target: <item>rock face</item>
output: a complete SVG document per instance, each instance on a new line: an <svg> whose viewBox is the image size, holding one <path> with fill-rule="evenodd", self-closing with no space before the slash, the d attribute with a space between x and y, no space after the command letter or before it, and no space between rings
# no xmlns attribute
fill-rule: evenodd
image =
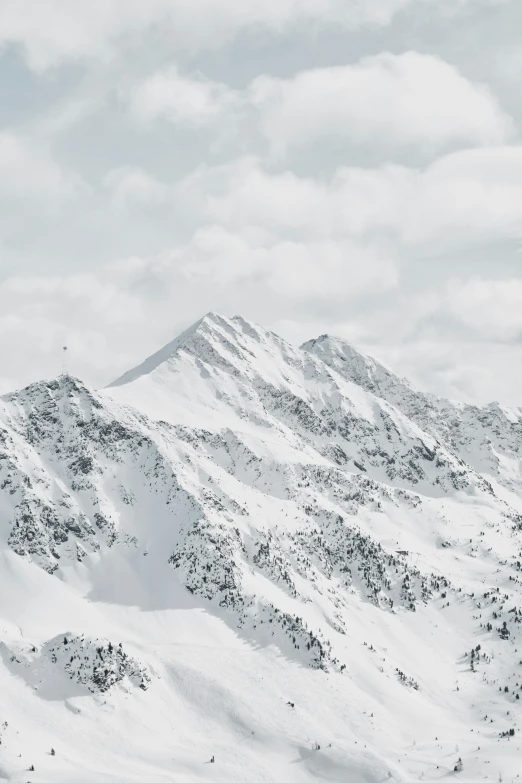
<svg viewBox="0 0 522 783"><path fill-rule="evenodd" d="M151 676L146 667L137 660L126 653L121 642L116 644L109 640L79 636L66 632L48 641L39 649L33 645L16 645L10 648L4 645L1 651L4 659L13 672L23 677L34 689L47 690L58 677L64 676L80 687L80 694L83 689L93 694L105 693L118 684L136 687L146 691L151 683Z"/></svg>
<svg viewBox="0 0 522 783"><path fill-rule="evenodd" d="M111 547L117 540L128 542L132 539L124 534L120 539L113 519L115 506L106 497L102 487L106 479L104 475L104 461L121 460L123 456L122 446L139 449L139 436L113 417L98 399L78 381L67 376L50 382L41 382L4 398L0 461L0 485L2 489L4 505L11 509L8 530L8 543L17 554L28 557L51 573L57 569L62 558L81 560L89 553L99 552L101 546ZM126 499L124 487L117 487L115 493L124 505Z"/></svg>
<svg viewBox="0 0 522 783"><path fill-rule="evenodd" d="M114 644L106 639L96 639L75 636L67 633L49 641L42 649L42 653L52 665L60 668L75 682L84 686L93 693L104 693L116 684L127 681L134 686L146 691L151 683L150 674L144 666L125 652L122 643Z"/></svg>

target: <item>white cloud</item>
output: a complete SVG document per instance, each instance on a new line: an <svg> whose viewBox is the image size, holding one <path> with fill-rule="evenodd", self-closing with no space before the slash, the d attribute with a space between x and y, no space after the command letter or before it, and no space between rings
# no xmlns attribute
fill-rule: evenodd
<svg viewBox="0 0 522 783"><path fill-rule="evenodd" d="M221 47L243 31L260 30L279 34L310 21L316 26L337 25L350 29L357 29L366 25L387 26L401 10L414 7L429 11L442 11L447 16L457 14L466 6L507 2L511 0L264 0L260 2L246 2L242 0L137 0L90 0L80 6L68 0L3 0L0 6L0 43L21 43L31 67L41 70L69 61L76 61L86 58L107 60L116 57L123 43L141 40L147 31L158 31L177 48L191 51Z"/></svg>
<svg viewBox="0 0 522 783"><path fill-rule="evenodd" d="M41 317L52 316L56 307L56 313L63 307L74 309L82 318L88 310L89 318L102 314L106 323L125 323L131 318L136 318L141 311L140 301L119 285L117 280L103 268L98 274L43 275L22 277L18 276L8 277L0 287L0 294L3 300L5 312L9 311L16 301L17 311Z"/></svg>
<svg viewBox="0 0 522 783"><path fill-rule="evenodd" d="M260 2L245 2L241 0L197 0L188 3L184 0L91 0L79 6L68 0L4 0L0 5L0 42L21 43L32 68L39 70L55 66L65 61L76 61L84 58L113 59L124 42L142 39L147 30L159 30L178 48L190 50L219 47L243 30L258 29L279 33L307 21L322 24L337 23L353 29L366 24L387 25L399 9L411 4L414 0L264 0ZM428 0L436 4L446 0Z"/></svg>
<svg viewBox="0 0 522 783"><path fill-rule="evenodd" d="M285 297L313 303L327 303L335 309L340 303L344 305L357 298L375 294L394 288L397 283L397 271L395 260L386 252L377 247L348 240L341 242L331 240L315 243L281 243L270 249L269 257L270 265L269 282L272 288Z"/></svg>
<svg viewBox="0 0 522 783"><path fill-rule="evenodd" d="M512 121L502 110L489 90L466 79L456 68L437 57L415 52L408 52L398 55L384 53L364 59L355 64L304 71L289 79L262 76L257 78L250 87L251 102L258 108L261 127L276 154L281 155L290 149L303 148L314 142L328 142L339 138L345 145L376 146L389 150L404 150L413 144L429 149L437 149L452 144L498 144L509 138L513 131Z"/></svg>
<svg viewBox="0 0 522 783"><path fill-rule="evenodd" d="M14 133L5 131L0 133L0 193L10 198L36 199L45 202L48 206L71 196L79 186L79 182L65 173L62 169L53 159L48 151L38 146L33 140Z"/></svg>
<svg viewBox="0 0 522 783"><path fill-rule="evenodd" d="M448 306L453 315L466 325L472 328L479 334L489 340L514 340L522 336L522 280L518 278L498 280L487 280L479 278L473 278L466 281L454 281L449 284L448 299Z"/></svg>
<svg viewBox="0 0 522 783"><path fill-rule="evenodd" d="M522 215L522 147L514 146L476 150L469 150L444 157L432 164L418 179L410 199L410 219L404 227L404 237L406 241L425 241L446 235L479 240L520 234Z"/></svg>
<svg viewBox="0 0 522 783"><path fill-rule="evenodd" d="M242 280L254 281L260 289L264 286L288 300L300 302L346 302L360 296L393 288L397 282L396 262L385 249L348 240L341 242L326 240L319 242L276 241L261 234L237 235L217 226L209 226L199 230L188 244L174 252L176 262L184 275L193 280L224 287Z"/></svg>
<svg viewBox="0 0 522 783"><path fill-rule="evenodd" d="M150 123L160 118L181 126L218 126L224 120L236 126L235 147L243 125L251 138L242 141L256 148L263 139L276 159L317 144L340 145L345 149L378 149L380 156L387 160L412 148L431 153L450 147L469 145L498 145L510 139L514 133L514 122L501 108L487 87L469 81L454 66L435 56L410 51L399 55L387 53L365 58L353 64L302 71L287 79L264 75L256 78L242 92L199 75L182 75L175 65L163 68L140 82L128 86L120 93L138 122Z"/></svg>
<svg viewBox="0 0 522 783"><path fill-rule="evenodd" d="M110 193L111 205L117 214L124 216L136 207L141 208L154 208L164 203L168 196L168 187L157 180L145 171L137 167L123 167L111 170L104 178L104 182Z"/></svg>
<svg viewBox="0 0 522 783"><path fill-rule="evenodd" d="M176 186L180 199L211 221L227 227L241 227L255 225L270 231L281 231L294 229L307 232L307 225L316 237L319 224L328 220L327 211L332 207L328 202L329 187L311 178L300 177L290 171L268 174L258 158L248 156L220 166L201 166Z"/></svg>
<svg viewBox="0 0 522 783"><path fill-rule="evenodd" d="M374 168L340 168L329 181L297 176L294 172L268 173L258 159L248 157L217 167L202 167L175 186L178 201L206 221L216 223L233 232L255 227L275 236L312 241L349 238L360 240L379 234L393 238L404 247L459 248L466 243L474 243L521 236L522 232L522 146L465 150L444 156L420 170L392 164Z"/></svg>
<svg viewBox="0 0 522 783"><path fill-rule="evenodd" d="M175 124L200 126L215 122L228 110L233 109L235 102L235 93L225 85L213 82L201 76L187 77L180 74L176 66L172 65L157 72L133 87L128 96L130 110L139 121L150 122L159 118L164 118Z"/></svg>

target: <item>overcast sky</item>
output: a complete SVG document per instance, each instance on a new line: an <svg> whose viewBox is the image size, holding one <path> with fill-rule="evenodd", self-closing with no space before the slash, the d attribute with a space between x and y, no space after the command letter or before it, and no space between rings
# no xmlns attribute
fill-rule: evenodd
<svg viewBox="0 0 522 783"><path fill-rule="evenodd" d="M61 345L68 344L70 371L99 388L150 354L207 311L245 315L297 343L324 332L340 335L395 367L426 389L461 399L522 404L522 48L522 2L517 0L181 0L0 0L0 392L61 371Z"/></svg>

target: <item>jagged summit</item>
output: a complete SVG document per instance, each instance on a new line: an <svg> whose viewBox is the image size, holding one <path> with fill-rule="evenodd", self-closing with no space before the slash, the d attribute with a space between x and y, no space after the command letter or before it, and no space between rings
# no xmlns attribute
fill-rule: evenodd
<svg viewBox="0 0 522 783"><path fill-rule="evenodd" d="M280 343L284 342L276 335L249 321L238 315L229 318L210 311L158 351L108 385L111 388L131 383L144 376L148 375L177 357L183 352L205 361L211 358L209 354L227 356L228 361L233 354L237 356L245 349L245 341L261 342L270 338Z"/></svg>
<svg viewBox="0 0 522 783"><path fill-rule="evenodd" d="M323 335L319 338L305 342L302 348L313 353L338 374L391 404L421 428L423 432L430 433L438 442L443 443L461 459L479 472L488 474L500 483L521 492L522 488L522 467L520 459L520 451L522 443L522 409L508 409L496 403L478 406L442 398L434 394L421 391L406 379L400 377L384 364L373 359L339 338Z"/></svg>
<svg viewBox="0 0 522 783"><path fill-rule="evenodd" d="M19 389L0 395L0 399L8 401L21 396L34 394L39 391L49 390L55 392L87 391L91 392L81 379L72 375L63 373L53 378L46 378L34 381Z"/></svg>
<svg viewBox="0 0 522 783"><path fill-rule="evenodd" d="M298 355L302 351L315 355L347 377L370 391L378 390L381 384L387 380L395 385L401 383L413 390L412 385L405 379L400 379L389 367L356 349L341 339L330 335L324 335L306 342L298 349L285 341L277 335L238 315L229 318L213 312L209 312L156 352L109 384L107 389L129 384L152 373L163 365L167 365L182 352L204 362L211 362L217 359L221 363L228 362L240 370L245 363L250 363L257 353L256 346L277 352L281 350L287 355L292 354Z"/></svg>
<svg viewBox="0 0 522 783"><path fill-rule="evenodd" d="M107 389L129 384L152 373L163 365L168 364L183 352L205 362L211 361L219 355L223 361L230 362L239 369L246 359L248 364L253 357L252 347L263 345L277 351L282 350L286 355L304 352L315 355L348 379L375 393L399 386L415 391L414 387L407 379L401 378L388 366L364 353L340 338L325 334L304 343L297 349L275 334L237 314L230 318L213 312L209 312L156 352L109 384Z"/></svg>
<svg viewBox="0 0 522 783"><path fill-rule="evenodd" d="M372 392L379 394L396 389L406 389L411 392L415 391L413 384L407 379L401 377L383 362L372 357L341 338L327 334L323 334L302 344L301 349L315 354L341 374Z"/></svg>
<svg viewBox="0 0 522 783"><path fill-rule="evenodd" d="M91 411L101 407L101 403L97 393L89 389L82 380L73 376L63 374L52 379L47 379L34 382L19 390L5 394L0 397L0 425L4 422L21 421L28 417L27 423L33 427L39 417L38 413L45 412L40 426L47 425L53 426L60 420L60 416L63 411L74 410L81 411L83 416L90 415Z"/></svg>
<svg viewBox="0 0 522 783"><path fill-rule="evenodd" d="M332 373L325 363L311 353L302 351L273 333L237 315L230 319L213 313L207 315L154 355L109 386L104 393L121 402L142 408L148 415L160 417L172 422L192 421L222 427L225 418L231 418L237 427L237 415L246 425L251 420L261 421L266 415L263 399L265 394L299 396L302 403L309 395L302 386L310 380L332 383Z"/></svg>

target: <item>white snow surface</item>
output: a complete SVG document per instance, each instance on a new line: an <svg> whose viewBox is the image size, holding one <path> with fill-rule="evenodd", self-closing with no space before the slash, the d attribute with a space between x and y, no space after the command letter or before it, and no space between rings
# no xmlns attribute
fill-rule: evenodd
<svg viewBox="0 0 522 783"><path fill-rule="evenodd" d="M39 783L247 781L369 783L458 780L516 781L522 774L522 410L492 405L476 407L428 395L339 339L324 335L298 348L241 317L227 318L210 313L156 354L100 392L69 376L36 383L0 398L0 780Z"/></svg>

